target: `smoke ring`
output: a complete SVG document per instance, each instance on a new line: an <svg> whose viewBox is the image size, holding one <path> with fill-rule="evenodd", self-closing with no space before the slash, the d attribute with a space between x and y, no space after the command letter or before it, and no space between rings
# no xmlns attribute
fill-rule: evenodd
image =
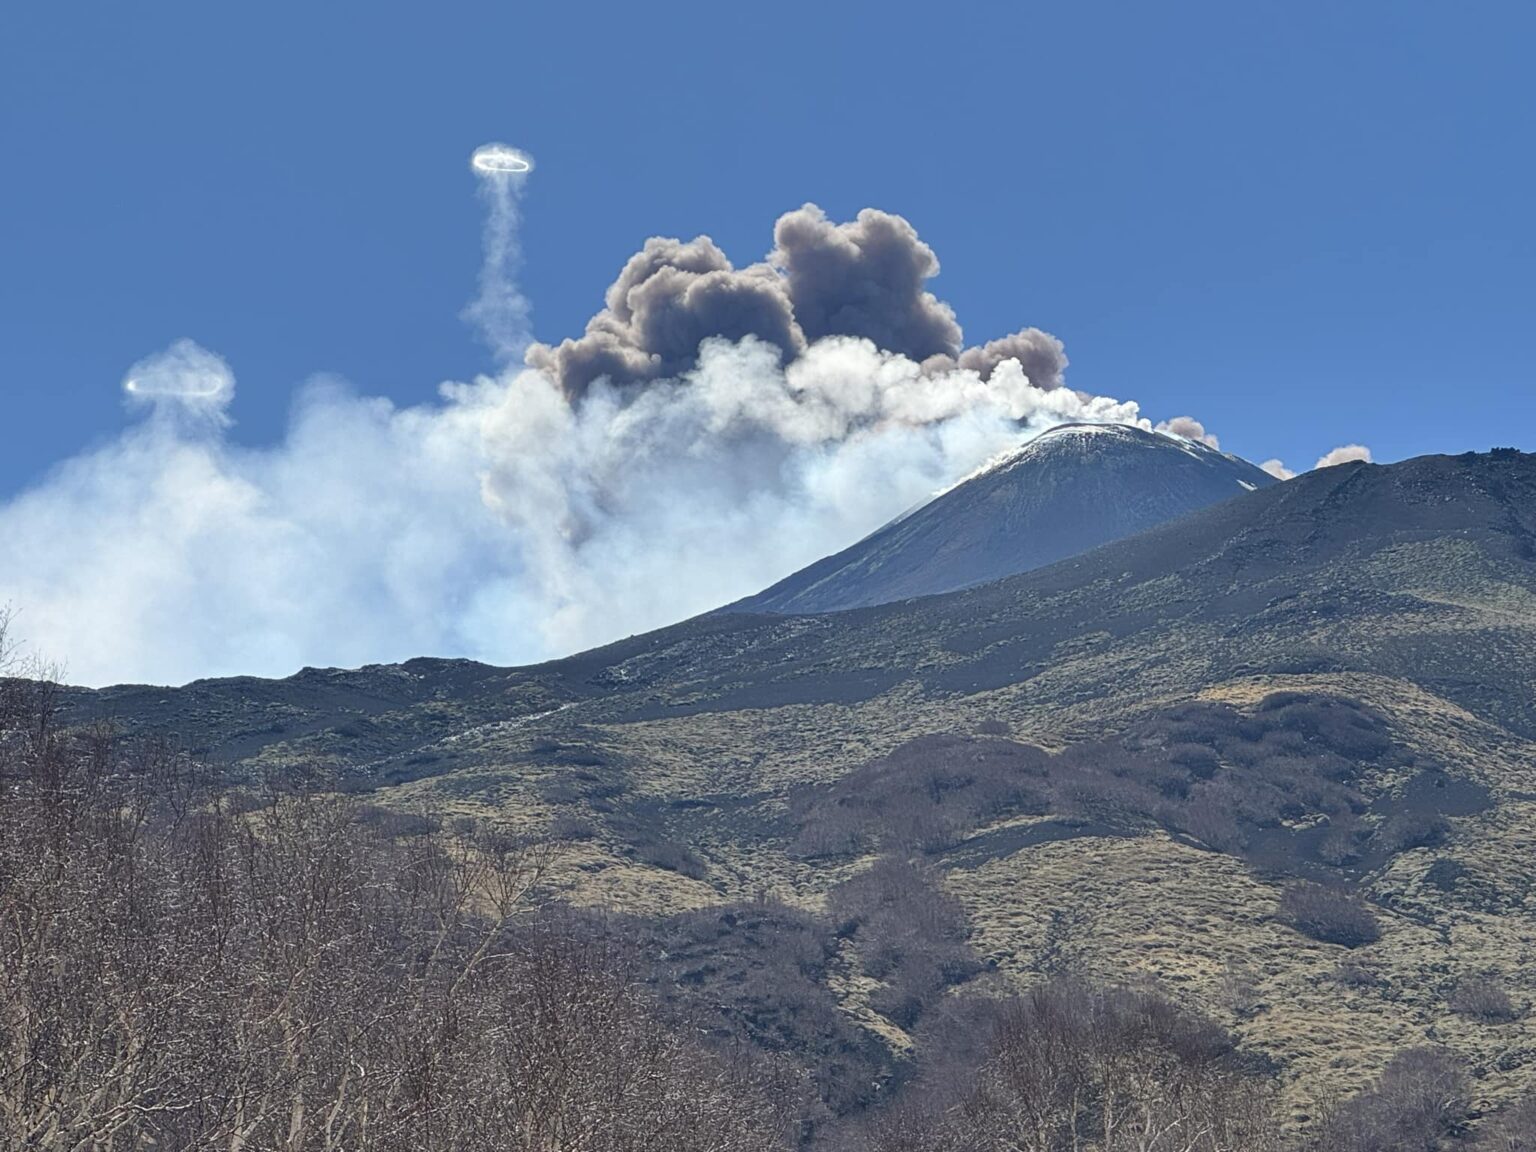
<svg viewBox="0 0 1536 1152"><path fill-rule="evenodd" d="M131 378L123 384L124 391L133 395L148 397L165 397L183 399L215 398L224 394L227 386L221 381L216 381L203 388L157 388L153 384L138 378Z"/></svg>
<svg viewBox="0 0 1536 1152"><path fill-rule="evenodd" d="M525 153L505 145L489 144L476 149L471 158L471 166L478 173L489 175L510 175L525 174L533 170L533 159Z"/></svg>

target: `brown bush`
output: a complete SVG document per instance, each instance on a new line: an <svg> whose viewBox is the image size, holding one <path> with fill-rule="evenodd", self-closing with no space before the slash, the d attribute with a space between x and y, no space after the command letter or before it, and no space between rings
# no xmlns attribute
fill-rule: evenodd
<svg viewBox="0 0 1536 1152"><path fill-rule="evenodd" d="M1175 810L1170 819L1170 823L1215 852L1229 853L1238 851L1243 847L1244 839L1230 798L1216 788L1203 785L1187 804Z"/></svg>
<svg viewBox="0 0 1536 1152"><path fill-rule="evenodd" d="M791 809L800 826L795 849L805 856L853 854L871 850L936 852L948 848L982 824L1007 815L1045 812L1048 807L1043 780L1047 755L1037 748L990 737L927 736L911 741L882 758L860 768L833 785L805 788L791 796Z"/></svg>
<svg viewBox="0 0 1536 1152"><path fill-rule="evenodd" d="M1358 825L1351 816L1330 821L1328 829L1318 844L1317 854L1320 859L1333 866L1342 866L1360 859L1360 831Z"/></svg>
<svg viewBox="0 0 1536 1152"><path fill-rule="evenodd" d="M1450 1008L1458 1014L1483 1023L1505 1023L1518 1019L1519 1011L1501 983L1490 977L1470 977L1457 982L1447 1001Z"/></svg>
<svg viewBox="0 0 1536 1152"><path fill-rule="evenodd" d="M634 917L602 923L610 937L634 946L649 970L651 987L679 1026L722 1037L793 1061L804 1073L819 1102L807 1101L806 1123L816 1124L869 1103L890 1056L881 1041L846 1014L828 985L838 940L825 920L765 899L702 909L660 919Z"/></svg>
<svg viewBox="0 0 1536 1152"><path fill-rule="evenodd" d="M1297 884L1287 889L1281 899L1281 917L1295 929L1317 940L1352 948L1375 942L1381 935L1380 925L1374 913L1360 900L1342 891L1315 884Z"/></svg>
<svg viewBox="0 0 1536 1152"><path fill-rule="evenodd" d="M905 1099L873 1122L867 1145L873 1152L915 1152L942 1149L969 1152L1056 1152L1080 1147L1119 1152L1168 1147L1195 1152L1270 1152L1281 1147L1266 1069L1242 1056L1226 1031L1154 994L1064 981L1044 985L1025 995L985 1006L974 1025L991 1032L977 1059L932 1067Z"/></svg>
<svg viewBox="0 0 1536 1152"><path fill-rule="evenodd" d="M1403 812L1394 815L1377 830L1374 839L1380 850L1389 854L1394 854L1416 848L1431 847L1444 843L1450 834L1451 827L1447 818L1437 813Z"/></svg>
<svg viewBox="0 0 1536 1152"><path fill-rule="evenodd" d="M1437 1152L1447 1138L1463 1133L1471 1111L1467 1074L1454 1057L1442 1049L1417 1047L1397 1054L1371 1088L1330 1111L1319 1126L1312 1145L1316 1152Z"/></svg>
<svg viewBox="0 0 1536 1152"><path fill-rule="evenodd" d="M1536 1095L1531 1095L1502 1112L1487 1120L1474 1146L1483 1152L1536 1152Z"/></svg>
<svg viewBox="0 0 1536 1152"><path fill-rule="evenodd" d="M963 909L953 898L941 892L917 866L886 857L829 893L828 906L840 933L852 939L865 973L885 985L871 996L871 1006L904 1029L909 1029L943 990L974 975L982 967L968 944L969 929Z"/></svg>
<svg viewBox="0 0 1536 1152"><path fill-rule="evenodd" d="M944 852L992 821L1021 814L1053 815L1066 822L1135 831L1156 826L1189 836L1217 852L1255 856L1269 869L1302 859L1340 867L1439 842L1450 833L1445 816L1432 810L1388 811L1374 839L1362 832L1359 816L1372 807L1355 786L1366 768L1409 764L1412 755L1394 744L1383 719L1357 701L1292 693L1267 696L1251 715L1225 704L1189 703L1148 719L1117 739L1082 742L1053 755L1005 739L925 735L831 784L802 788L790 801L802 855L852 855L869 851ZM1305 825L1287 833L1285 823Z"/></svg>
<svg viewBox="0 0 1536 1152"><path fill-rule="evenodd" d="M1339 962L1334 971L1334 979L1343 986L1356 989L1381 987L1384 981L1374 970L1352 959L1347 959Z"/></svg>

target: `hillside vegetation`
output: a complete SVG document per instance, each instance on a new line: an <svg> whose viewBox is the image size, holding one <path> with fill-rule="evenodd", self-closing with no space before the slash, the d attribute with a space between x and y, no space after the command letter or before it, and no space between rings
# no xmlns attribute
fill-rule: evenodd
<svg viewBox="0 0 1536 1152"><path fill-rule="evenodd" d="M617 985L677 1048L676 1067L717 1070L769 1123L763 1139L882 1149L1131 1147L1132 1116L1192 1148L1436 1148L1438 1140L1517 1149L1536 1075L1536 459L1502 453L1323 469L1027 575L940 597L817 617L711 616L538 668L506 670L446 660L256 681L66 693L58 703L68 725L108 723L125 749L158 735L217 771L216 794L261 796L272 780L316 794L302 805L341 806L407 853L489 837L538 856L537 915L513 917L520 934L623 957ZM227 817L241 834L297 798Z"/></svg>

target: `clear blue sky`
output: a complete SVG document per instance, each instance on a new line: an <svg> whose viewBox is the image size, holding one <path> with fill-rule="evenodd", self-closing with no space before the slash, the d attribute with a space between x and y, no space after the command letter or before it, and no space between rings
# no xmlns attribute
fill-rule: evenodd
<svg viewBox="0 0 1536 1152"><path fill-rule="evenodd" d="M826 3L727 4L59 3L11 5L0 38L0 387L5 401L0 496L124 425L118 381L131 362L186 335L227 357L239 376L236 436L253 444L280 436L294 387L315 371L340 372L363 390L409 402L490 365L459 313L474 290L481 220L465 158L477 143L500 138L531 150L540 164L526 201L526 286L543 340L576 332L623 259L649 234L710 234L741 263L763 255L777 214L812 199L840 219L869 204L909 216L944 264L936 285L975 342L1034 323L1065 339L1077 388L1139 399L1153 418L1194 412L1239 453L1305 465L1332 445L1358 439L1384 458L1510 444L1536 450L1536 357L1532 344L1536 257L1536 8L1518 3Z"/></svg>

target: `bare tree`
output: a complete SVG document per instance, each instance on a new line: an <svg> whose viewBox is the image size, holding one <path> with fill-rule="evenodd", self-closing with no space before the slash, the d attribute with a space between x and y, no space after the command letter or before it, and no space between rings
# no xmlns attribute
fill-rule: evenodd
<svg viewBox="0 0 1536 1152"><path fill-rule="evenodd" d="M1475 1148L1489 1152L1536 1152L1536 1095L1529 1095L1511 1107L1490 1119L1475 1144Z"/></svg>
<svg viewBox="0 0 1536 1152"><path fill-rule="evenodd" d="M543 915L535 897L550 850L474 826L438 827L427 835L397 836L357 798L289 789L251 798L220 788L188 758L164 742L126 739L106 727L75 731L58 725L55 691L18 679L7 681L0 762L0 1145L40 1149L427 1150L762 1152L784 1146L784 1083L765 1062L711 1047L663 1023L621 958L585 937L577 924Z"/></svg>
<svg viewBox="0 0 1536 1152"><path fill-rule="evenodd" d="M1442 1048L1421 1047L1400 1052L1391 1060L1373 1087L1330 1110L1317 1132L1313 1146L1321 1152L1434 1152L1447 1138L1461 1133L1471 1112L1467 1073L1455 1058Z"/></svg>
<svg viewBox="0 0 1536 1152"><path fill-rule="evenodd" d="M997 1006L992 1041L969 1083L957 1084L950 1069L942 1082L926 1084L926 1098L897 1107L875 1125L869 1142L873 1152L949 1147L986 1152L1264 1152L1281 1147L1269 1084L1241 1062L1224 1031L1152 994L1059 981Z"/></svg>

